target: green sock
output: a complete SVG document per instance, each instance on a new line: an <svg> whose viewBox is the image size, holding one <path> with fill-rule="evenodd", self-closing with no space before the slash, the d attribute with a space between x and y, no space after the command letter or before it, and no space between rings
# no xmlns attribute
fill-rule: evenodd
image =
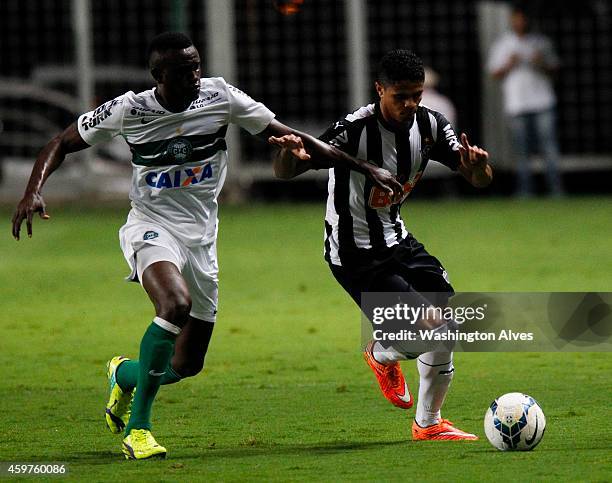
<svg viewBox="0 0 612 483"><path fill-rule="evenodd" d="M124 362L117 367L116 380L123 392L130 391L136 387L138 381L139 365L139 360L130 360ZM181 380L181 376L175 372L170 363L169 363L164 375L161 378L161 385L173 384Z"/></svg>
<svg viewBox="0 0 612 483"><path fill-rule="evenodd" d="M175 372L170 363L169 363L165 373L162 377L161 380L161 385L166 385L175 383L181 380L182 378L179 374Z"/></svg>
<svg viewBox="0 0 612 483"><path fill-rule="evenodd" d="M130 391L136 386L138 378L139 366L139 360L129 360L121 363L116 371L116 381L119 386L124 392Z"/></svg>
<svg viewBox="0 0 612 483"><path fill-rule="evenodd" d="M142 339L140 347L140 358L138 364L138 379L135 392L130 419L124 431L127 436L132 429L151 429L151 424L150 420L152 404L160 386L162 375L166 372L173 351L176 335L153 322L147 329Z"/></svg>

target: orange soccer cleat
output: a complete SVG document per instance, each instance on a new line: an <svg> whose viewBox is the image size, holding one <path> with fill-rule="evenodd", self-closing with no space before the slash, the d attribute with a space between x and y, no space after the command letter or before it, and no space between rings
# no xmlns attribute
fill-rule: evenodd
<svg viewBox="0 0 612 483"><path fill-rule="evenodd" d="M369 342L364 353L364 359L373 371L378 381L381 390L386 399L396 406L403 409L407 409L413 407L413 399L402 373L398 362L387 365L377 362L373 355L373 342Z"/></svg>
<svg viewBox="0 0 612 483"><path fill-rule="evenodd" d="M425 427L419 426L414 420L412 427L412 439L416 441L419 440L479 440L478 436L463 431L453 426L453 423L445 419L440 419L438 423L434 425Z"/></svg>

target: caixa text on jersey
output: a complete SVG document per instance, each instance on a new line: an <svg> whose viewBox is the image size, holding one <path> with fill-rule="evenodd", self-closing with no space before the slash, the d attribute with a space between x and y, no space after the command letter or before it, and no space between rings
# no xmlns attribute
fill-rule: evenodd
<svg viewBox="0 0 612 483"><path fill-rule="evenodd" d="M165 188L176 188L185 187L203 182L204 180L212 177L212 168L209 162L205 165L192 168L185 168L167 172L149 172L145 177L146 184L151 187L160 189Z"/></svg>

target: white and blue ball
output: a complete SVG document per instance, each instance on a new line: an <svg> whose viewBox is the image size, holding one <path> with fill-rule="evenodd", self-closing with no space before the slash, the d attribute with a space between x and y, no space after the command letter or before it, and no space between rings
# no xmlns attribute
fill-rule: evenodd
<svg viewBox="0 0 612 483"><path fill-rule="evenodd" d="M534 449L542 439L546 426L546 420L543 412L538 403L531 396L520 393L507 393L494 400L485 414L484 427L486 435L490 443L499 450L506 451L526 451Z"/></svg>

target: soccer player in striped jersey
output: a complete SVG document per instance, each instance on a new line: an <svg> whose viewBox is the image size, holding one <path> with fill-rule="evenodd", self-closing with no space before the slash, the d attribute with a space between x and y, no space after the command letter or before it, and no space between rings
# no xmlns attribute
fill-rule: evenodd
<svg viewBox="0 0 612 483"><path fill-rule="evenodd" d="M119 235L122 250L131 270L130 280L140 282L154 305L155 317L142 338L138 361L117 355L108 362L109 394L105 415L107 425L113 433L124 433L122 451L127 459L142 459L166 456L166 449L157 443L151 432L151 408L160 385L175 383L201 372L217 313L217 270L216 249L218 197L225 178L228 156L225 135L228 124L234 123L265 140L273 136L299 135L309 152L297 154L319 166L345 166L363 173L383 191L401 193L401 186L387 170L356 159L322 141L291 129L278 121L270 110L221 78L201 78L199 53L190 39L183 34L167 32L151 40L148 55L150 69L157 87L137 94L130 91L83 115L44 147L37 159L24 194L13 217L12 234L18 240L22 223L26 221L28 235L32 235L32 219L35 212L44 219L48 218L41 190L49 175L60 166L66 154L81 150L120 135L126 140L132 152L133 173L130 194L132 208Z"/></svg>
<svg viewBox="0 0 612 483"><path fill-rule="evenodd" d="M426 300L427 304L443 305L454 292L444 267L408 231L400 213L400 207L418 182L430 160L435 160L460 173L473 186L486 187L493 177L486 150L470 145L466 133L458 140L453 128L443 115L420 104L424 81L424 71L421 59L411 52L404 50L392 50L382 58L375 86L379 98L377 102L364 106L332 125L320 138L353 156L364 159L391 172L403 186L403 194L394 197L383 191L361 174L342 167L334 167L329 170L328 196L325 220L325 257L335 278L359 306L362 292L401 292L438 293L437 300ZM440 411L454 373L452 352L431 352L418 355L417 364L420 377L419 394L412 434L414 440L474 440L476 436L459 429L442 417ZM363 355L376 376L383 394L393 405L406 409L413 405L413 399L397 361L415 357L371 341ZM276 176L289 179L313 166L303 155L306 149L297 135L288 135L272 141L282 148L274 163Z"/></svg>

